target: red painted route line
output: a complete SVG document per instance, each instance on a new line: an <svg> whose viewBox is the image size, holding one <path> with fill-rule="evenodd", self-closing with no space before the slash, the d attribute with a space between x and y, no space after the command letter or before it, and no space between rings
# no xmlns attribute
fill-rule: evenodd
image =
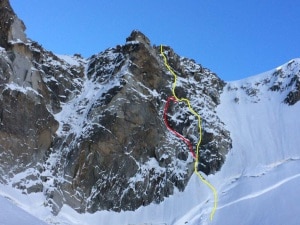
<svg viewBox="0 0 300 225"><path fill-rule="evenodd" d="M177 102L176 98L173 96L169 96L171 97L168 97L164 110L164 116L163 114L164 122L165 124L168 129L169 130L182 140L185 142L189 149L194 159L196 156L193 150L192 144L191 144L190 140L186 138L172 128L170 126L168 122L167 116L167 112L171 101L173 102Z"/></svg>

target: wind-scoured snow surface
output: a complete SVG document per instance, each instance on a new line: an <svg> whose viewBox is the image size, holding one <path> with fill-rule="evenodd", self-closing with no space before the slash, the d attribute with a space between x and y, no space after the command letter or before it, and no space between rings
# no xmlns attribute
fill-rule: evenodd
<svg viewBox="0 0 300 225"><path fill-rule="evenodd" d="M3 225L15 225L20 224L21 220L23 225L46 225L46 223L40 220L26 212L12 203L7 199L6 199L1 196L0 199L0 217L1 219L0 224Z"/></svg>
<svg viewBox="0 0 300 225"><path fill-rule="evenodd" d="M20 224L20 221L22 221L21 224L26 225L46 225L46 223L29 214L9 201L9 200L1 196L0 199L0 216L1 220L0 224L3 225L15 225Z"/></svg>
<svg viewBox="0 0 300 225"><path fill-rule="evenodd" d="M251 225L255 224L264 225L300 225L300 197L299 193L300 179L300 117L300 102L290 106L282 102L291 86L285 85L291 72L300 74L300 60L294 60L292 70L288 64L266 73L243 80L228 83L225 87L221 98L221 102L216 111L231 133L233 148L229 153L221 171L206 178L217 188L219 197L218 208L212 222L209 218L213 203L213 194L194 174L184 192L177 192L159 205L153 204L149 206L140 208L133 212L123 212L119 213L104 211L93 214L78 214L68 206L64 206L58 216L52 216L49 209L40 206L40 211L35 207L26 207L34 202L39 203L37 194L21 198L17 191L7 194L9 191L0 192L0 195L8 196L19 206L50 224L90 225L97 224L126 225L203 225L207 224L216 225ZM1 197L0 202L5 213L6 207L17 207L8 200ZM8 223L2 223L2 215L0 219L0 224L20 224L10 222L15 220L14 213L7 213L5 218L11 217ZM269 90L278 82L288 88L277 91ZM274 78L274 72L281 70L281 77ZM16 208L12 209L17 212L25 212ZM32 224L40 224L33 220ZM257 90L253 92L254 86ZM27 213L26 217L31 218Z"/></svg>

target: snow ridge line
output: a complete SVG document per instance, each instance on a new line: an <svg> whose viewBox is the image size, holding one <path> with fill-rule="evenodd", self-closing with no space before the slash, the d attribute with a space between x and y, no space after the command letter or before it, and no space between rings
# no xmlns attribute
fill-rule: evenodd
<svg viewBox="0 0 300 225"><path fill-rule="evenodd" d="M199 158L199 150L202 139L201 116L200 118L200 116L192 107L190 102L189 99L183 98L178 98L175 92L176 85L177 81L177 75L169 65L167 61L167 59L163 51L163 47L161 44L160 49L160 51L164 61L164 64L169 71L174 77L174 81L172 85L172 92L174 100L179 101L177 102L182 102L186 103L188 107L192 114L196 116L198 121L199 134L199 138L198 142L196 146L196 154L194 166L194 171L201 181L210 188L213 193L214 199L214 205L210 215L210 220L212 220L214 215L217 208L218 198L217 192L214 186L209 182L200 174L198 170Z"/></svg>
<svg viewBox="0 0 300 225"><path fill-rule="evenodd" d="M178 137L186 143L194 159L195 157L196 159L196 156L193 150L192 144L191 144L190 140L186 138L176 131L170 127L170 126L167 119L167 109L168 111L170 101L172 101L177 102L177 101L174 96L169 96L166 103L164 110L164 121L167 128Z"/></svg>

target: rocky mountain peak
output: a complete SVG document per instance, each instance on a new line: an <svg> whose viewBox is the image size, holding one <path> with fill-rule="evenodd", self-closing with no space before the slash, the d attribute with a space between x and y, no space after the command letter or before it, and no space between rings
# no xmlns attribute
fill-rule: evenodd
<svg viewBox="0 0 300 225"><path fill-rule="evenodd" d="M146 45L150 45L150 40L141 32L137 30L133 30L129 37L126 40L126 42L133 42L135 41L140 42Z"/></svg>
<svg viewBox="0 0 300 225"><path fill-rule="evenodd" d="M166 69L159 47L151 46L149 39L139 31L133 31L124 44L106 50L87 59L77 56L58 56L44 49L37 43L27 39L24 33L25 27L13 12L7 1L2 1L3 35L1 39L4 48L0 52L0 155L0 179L27 193L36 192L43 192L46 199L44 204L51 207L56 214L65 203L80 212L94 212L100 210L133 210L154 202L158 203L174 193L176 189L184 191L193 171L193 159L186 144L170 133L164 122L164 108L168 97L172 95L173 75ZM190 59L181 57L169 47L163 46L164 53L170 65L178 75L175 92L180 97L188 98L195 109L202 117L203 134L198 169L207 174L214 173L220 169L231 146L230 134L216 113L224 83L217 75ZM170 104L166 117L170 126L196 146L199 136L198 123L185 104Z"/></svg>

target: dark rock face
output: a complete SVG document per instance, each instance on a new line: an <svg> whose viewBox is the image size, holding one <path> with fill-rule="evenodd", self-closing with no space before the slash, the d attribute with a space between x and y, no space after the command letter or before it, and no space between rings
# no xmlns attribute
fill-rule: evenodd
<svg viewBox="0 0 300 225"><path fill-rule="evenodd" d="M285 68L281 68L276 71L272 74L272 77L266 82L272 84L270 88L271 91L283 92L287 91L288 92L283 101L285 103L289 105L293 105L297 103L300 99L300 65L298 60L292 60L283 67Z"/></svg>
<svg viewBox="0 0 300 225"><path fill-rule="evenodd" d="M0 46L4 48L6 48L9 46L8 41L8 37L14 18L16 17L14 12L10 5L9 1L7 0L1 0L0 3Z"/></svg>
<svg viewBox="0 0 300 225"><path fill-rule="evenodd" d="M60 107L62 100L57 97L62 95L59 90L52 87L49 83L54 81L59 75L61 79L58 86L65 84L71 86L75 83L73 79L83 75L78 72L82 66L78 66L77 71L72 70L72 67L52 53L44 50L40 45L27 39L24 32L25 27L22 21L17 18L10 6L8 1L0 1L1 19L1 28L0 39L0 105L0 142L1 166L0 175L3 177L11 177L15 174L30 169L34 168L38 171L33 179L38 180L39 172L43 170L43 165L47 153L52 146L59 124L54 118L54 114ZM23 189L27 189L21 182L13 185ZM68 90L65 86L60 89ZM38 181L40 186L42 181Z"/></svg>
<svg viewBox="0 0 300 225"><path fill-rule="evenodd" d="M288 104L289 105L293 105L300 101L300 79L298 76L295 81L295 88L294 90L289 92L287 96L284 100L284 102Z"/></svg>
<svg viewBox="0 0 300 225"><path fill-rule="evenodd" d="M199 157L199 170L207 174L214 173L220 169L225 160L225 157L228 151L231 147L231 141L229 132L224 127L224 125L217 115L215 110L220 101L220 94L222 91L225 83L213 73L209 70L197 64L192 60L185 58L181 58L169 48L164 48L167 56L169 64L176 73L178 77L178 86L176 86L175 91L178 98L185 98L189 99L194 110L200 114L202 122L202 138ZM171 109L170 123L174 129L192 141L193 147L197 145L199 134L197 120L188 109L186 103L182 103L176 104ZM173 77L169 75L169 79L173 79ZM193 150L196 151L196 146Z"/></svg>
<svg viewBox="0 0 300 225"><path fill-rule="evenodd" d="M192 160L188 156L184 144L177 140L174 144L167 137L167 133L162 117L162 111L165 93L171 92L167 87L169 82L164 77L164 72L161 68L161 62L154 49L145 43L129 41L126 45L111 49L92 57L87 68L87 76L91 81L74 100L74 104L81 103L79 115L70 117L84 116L84 120L81 125L79 133L75 134L72 128L61 136L66 140L71 139L67 147L63 148L63 154L67 155L67 159L62 159L63 168L57 168L58 173L63 174L64 179L72 178L58 185L61 192L67 190L76 196L77 202L73 201L72 206L80 211L86 211L93 212L99 210L133 210L143 205L147 205L154 201L159 202L174 192L175 187L183 190L192 172ZM177 158L178 154L187 154L184 160ZM185 164L184 168L176 168L176 164ZM175 169L181 173L174 173ZM175 146L178 150L174 151Z"/></svg>
<svg viewBox="0 0 300 225"><path fill-rule="evenodd" d="M64 203L81 212L94 212L98 210L133 210L153 202L159 203L166 197L173 194L175 188L183 191L193 171L193 160L186 144L168 131L163 120L163 112L167 97L172 95L173 76L166 69L158 47L151 46L148 38L139 31L133 31L125 45L109 49L86 60L77 55L69 58L57 56L45 50L38 44L26 38L24 25L14 14L7 1L1 1L0 8L3 12L3 21L11 21L1 26L0 73L0 172L1 182L13 182L9 179L17 174L19 180L14 179L13 186L22 189L26 193L43 191L46 197L45 204L53 207L53 213L58 213ZM202 117L203 132L198 169L207 174L214 173L220 169L231 146L230 135L216 114L215 108L220 102L220 95L225 84L215 74L191 60L179 57L170 47L164 47L168 62L178 75L178 85L175 91L179 97L189 98L194 108ZM184 103L172 104L168 112L168 119L173 128L189 139L195 146L199 138L197 122Z"/></svg>
<svg viewBox="0 0 300 225"><path fill-rule="evenodd" d="M52 142L52 138L59 124L54 119L53 115L47 110L46 103L43 96L39 94L40 90L43 86L39 72L32 69L32 63L28 54L29 50L22 52L21 49L29 48L26 44L21 41L25 39L24 29L25 28L22 22L15 16L13 11L10 6L8 1L1 1L0 5L1 17L1 27L0 42L2 49L0 49L0 90L1 94L0 101L0 116L1 124L0 131L1 175L5 177L11 176L15 173L23 171L28 168L33 167L42 162L46 151L50 148Z"/></svg>
<svg viewBox="0 0 300 225"><path fill-rule="evenodd" d="M285 99L284 98L284 103L288 104L289 105L293 105L300 101L300 69L297 71L295 71L295 68L299 68L300 67L299 62L293 61L291 61L288 65L292 70L290 74L289 74L291 78L286 88L290 90Z"/></svg>
<svg viewBox="0 0 300 225"><path fill-rule="evenodd" d="M28 168L41 160L51 145L52 138L59 124L54 119L52 115L50 114L41 98L32 93L32 97L31 98L30 93L26 94L17 90L6 88L2 90L2 98L0 102L1 118L1 128L0 132L1 142L1 152L8 157L1 157L1 159L4 171L14 172L18 172L25 168ZM15 167L17 169L12 169L11 166Z"/></svg>

